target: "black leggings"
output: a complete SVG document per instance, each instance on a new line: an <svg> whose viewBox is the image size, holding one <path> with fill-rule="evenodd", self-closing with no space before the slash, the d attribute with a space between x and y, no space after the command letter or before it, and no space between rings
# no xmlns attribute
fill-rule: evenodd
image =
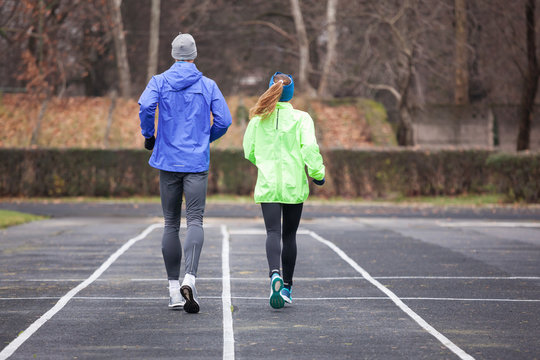
<svg viewBox="0 0 540 360"><path fill-rule="evenodd" d="M280 256L283 269L283 280L285 285L292 286L292 281L297 254L296 235L302 213L303 203L297 204L261 203L262 210L267 233L266 244L266 250L270 276L275 272L280 272ZM281 230L281 217L283 211L283 233ZM283 251L281 248L281 240L283 240Z"/></svg>

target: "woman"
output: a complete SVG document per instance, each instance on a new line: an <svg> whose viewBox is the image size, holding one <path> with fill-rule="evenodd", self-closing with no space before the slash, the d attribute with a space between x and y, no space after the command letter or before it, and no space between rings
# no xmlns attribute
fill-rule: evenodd
<svg viewBox="0 0 540 360"><path fill-rule="evenodd" d="M258 100L255 106L250 111L250 120L244 136L243 143L245 157L258 167L258 176L254 194L255 202L261 204L267 234L266 249L271 284L270 305L274 308L282 308L286 302L292 304L291 288L293 284L293 275L297 253L296 234L301 216L303 204L309 194L309 188L305 170L306 165L309 175L317 185L323 185L325 181L325 169L316 140L313 121L308 113L294 109L289 102L294 94L294 81L290 75L277 72L270 78L269 88ZM280 256L283 270L283 278L280 271ZM283 232L280 226L283 214ZM281 250L281 241L283 241L283 250Z"/></svg>

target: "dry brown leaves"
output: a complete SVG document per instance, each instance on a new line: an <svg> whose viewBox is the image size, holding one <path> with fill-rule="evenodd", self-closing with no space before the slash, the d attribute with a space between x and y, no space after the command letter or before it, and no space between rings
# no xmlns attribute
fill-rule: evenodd
<svg viewBox="0 0 540 360"><path fill-rule="evenodd" d="M106 97L93 98L89 97L71 97L62 99L54 98L49 102L42 122L37 143L37 147L72 148L104 148L107 122L111 99ZM315 119L316 131L321 148L343 148L350 149L373 146L369 129L363 114L356 105L346 105L330 106L318 101L310 101L300 98L292 103L299 108L306 110L309 104L310 111ZM5 94L0 99L0 132L4 135L0 139L0 147L29 147L32 134L36 125L41 103L24 94ZM142 149L144 140L140 133L137 101L130 99L118 99L115 108L108 141L108 148L133 148ZM247 119L242 120L237 118L238 110L241 105L247 110L256 103L256 97L242 97L234 96L226 98L233 117L233 122L226 135L211 146L222 149L241 148L243 136L247 123Z"/></svg>

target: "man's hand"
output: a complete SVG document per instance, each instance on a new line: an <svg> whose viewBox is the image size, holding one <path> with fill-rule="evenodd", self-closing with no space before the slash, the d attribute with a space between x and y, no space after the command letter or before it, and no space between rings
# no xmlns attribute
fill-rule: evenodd
<svg viewBox="0 0 540 360"><path fill-rule="evenodd" d="M150 137L152 138L145 138L145 142L144 145L145 149L150 150L150 151L154 148L155 142L155 136Z"/></svg>

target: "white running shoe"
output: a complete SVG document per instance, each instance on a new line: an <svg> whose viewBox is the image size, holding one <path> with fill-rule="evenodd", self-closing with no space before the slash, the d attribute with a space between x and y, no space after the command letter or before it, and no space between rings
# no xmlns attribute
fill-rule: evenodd
<svg viewBox="0 0 540 360"><path fill-rule="evenodd" d="M174 291L170 292L169 302L168 307L173 310L178 310L184 307L185 301L180 292L180 289L176 290L178 291Z"/></svg>
<svg viewBox="0 0 540 360"><path fill-rule="evenodd" d="M195 286L195 277L190 274L186 274L183 281L181 286L180 291L185 300L185 303L183 307L184 311L191 313L198 313L200 309L197 293Z"/></svg>

